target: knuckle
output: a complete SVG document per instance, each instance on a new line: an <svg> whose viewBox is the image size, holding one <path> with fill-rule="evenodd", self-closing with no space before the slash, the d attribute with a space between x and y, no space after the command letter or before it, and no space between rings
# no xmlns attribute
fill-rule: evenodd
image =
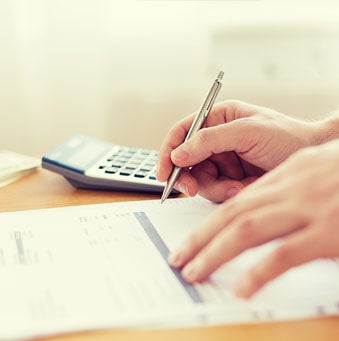
<svg viewBox="0 0 339 341"><path fill-rule="evenodd" d="M243 218L239 221L237 225L236 236L238 240L250 242L251 241L256 237L255 227L255 223L253 219L249 216L248 216L244 218Z"/></svg>
<svg viewBox="0 0 339 341"><path fill-rule="evenodd" d="M231 199L221 204L217 209L217 213L224 217L227 217L232 216L235 214L237 207L236 202L235 204L234 200Z"/></svg>
<svg viewBox="0 0 339 341"><path fill-rule="evenodd" d="M224 105L229 107L230 108L235 108L239 106L245 104L241 101L236 99L231 99L223 101L223 103Z"/></svg>
<svg viewBox="0 0 339 341"><path fill-rule="evenodd" d="M237 120L237 124L236 127L238 134L243 135L242 143L246 146L251 142L251 138L252 134L251 132L255 131L256 132L256 136L259 136L261 141L266 135L267 137L267 125L265 122L258 120L258 118L251 116L249 117L243 117Z"/></svg>
<svg viewBox="0 0 339 341"><path fill-rule="evenodd" d="M190 250L192 250L200 247L200 239L198 234L197 233L193 233L187 241L186 239L186 248Z"/></svg>
<svg viewBox="0 0 339 341"><path fill-rule="evenodd" d="M179 133L182 133L183 128L182 127L182 123L180 122L176 122L170 129L168 133L169 136L175 136Z"/></svg>
<svg viewBox="0 0 339 341"><path fill-rule="evenodd" d="M213 254L209 251L208 250L204 250L204 251L199 257L199 266L202 270L210 268L212 263L213 263L214 259L214 258Z"/></svg>
<svg viewBox="0 0 339 341"><path fill-rule="evenodd" d="M280 245L273 253L273 260L275 264L283 265L285 266L289 266L293 264L293 261L291 249L289 245L285 243L285 244Z"/></svg>
<svg viewBox="0 0 339 341"><path fill-rule="evenodd" d="M224 148L223 143L220 143L220 138L222 138L223 130L223 125L218 125L210 127L201 129L195 134L195 138L193 139L188 140L191 141L195 140L196 144L196 148L198 146L204 150L206 152L208 152L208 156L219 154L223 152ZM197 140L194 139L196 138Z"/></svg>
<svg viewBox="0 0 339 341"><path fill-rule="evenodd" d="M210 142L210 130L206 128L202 128L204 129L199 130L197 134L196 134L198 141L199 144L204 146L206 145L208 146Z"/></svg>

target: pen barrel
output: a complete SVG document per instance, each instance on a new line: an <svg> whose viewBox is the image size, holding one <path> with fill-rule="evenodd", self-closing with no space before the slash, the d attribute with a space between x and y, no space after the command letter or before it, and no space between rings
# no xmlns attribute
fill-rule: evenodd
<svg viewBox="0 0 339 341"><path fill-rule="evenodd" d="M204 123L204 122L208 115L210 111L211 110L217 96L222 85L222 82L218 79L216 79L213 85L208 94L206 99L203 104L199 112L195 117L190 129L189 130L185 140L186 141L190 138L199 130L200 130Z"/></svg>
<svg viewBox="0 0 339 341"><path fill-rule="evenodd" d="M168 183L169 191L170 193L173 188L173 187L179 176L182 170L182 168L175 166L174 167L171 173L169 182Z"/></svg>
<svg viewBox="0 0 339 341"><path fill-rule="evenodd" d="M174 186L174 185L178 178L180 174L182 169L176 166L174 167L173 168L171 174L164 190L162 195L161 202L163 202L168 197L172 190Z"/></svg>
<svg viewBox="0 0 339 341"><path fill-rule="evenodd" d="M196 132L200 130L205 120L206 116L206 114L208 114L205 109L205 112L200 115L197 115L194 120L194 122L191 127L185 139L185 141L186 141L193 136Z"/></svg>

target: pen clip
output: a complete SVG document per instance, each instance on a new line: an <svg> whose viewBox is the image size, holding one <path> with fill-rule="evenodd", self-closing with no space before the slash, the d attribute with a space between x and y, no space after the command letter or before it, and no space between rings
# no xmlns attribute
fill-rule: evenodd
<svg viewBox="0 0 339 341"><path fill-rule="evenodd" d="M204 112L204 117L206 118L211 110L214 103L222 85L222 78L224 74L224 72L222 71L220 71L208 95L204 104L204 107L206 104L206 108Z"/></svg>
<svg viewBox="0 0 339 341"><path fill-rule="evenodd" d="M217 79L215 85L216 83L216 88L214 92L212 93L212 97L211 97L206 109L205 112L204 116L207 117L214 103L217 96L222 85L222 82Z"/></svg>
<svg viewBox="0 0 339 341"><path fill-rule="evenodd" d="M218 75L213 84L202 106L200 111L196 116L189 130L185 140L186 141L201 128L212 107L217 96L222 85L221 79L223 75L223 71L221 71Z"/></svg>

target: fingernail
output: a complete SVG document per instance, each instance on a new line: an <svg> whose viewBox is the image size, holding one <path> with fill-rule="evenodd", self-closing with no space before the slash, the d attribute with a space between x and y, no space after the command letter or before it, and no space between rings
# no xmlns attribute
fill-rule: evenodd
<svg viewBox="0 0 339 341"><path fill-rule="evenodd" d="M194 265L193 264L189 264L183 269L182 274L183 278L188 282L194 282L196 279L196 269Z"/></svg>
<svg viewBox="0 0 339 341"><path fill-rule="evenodd" d="M240 191L240 189L236 187L234 187L227 190L227 197L229 198L233 197L239 193Z"/></svg>
<svg viewBox="0 0 339 341"><path fill-rule="evenodd" d="M250 281L246 277L242 277L237 283L234 289L234 291L235 295L236 295L243 298L248 298L251 294L252 289Z"/></svg>
<svg viewBox="0 0 339 341"><path fill-rule="evenodd" d="M189 154L187 150L183 146L176 149L171 153L171 157L173 161L181 162L186 160L189 156Z"/></svg>
<svg viewBox="0 0 339 341"><path fill-rule="evenodd" d="M181 266L183 258L181 253L179 252L173 252L175 253L171 253L168 257L168 261L170 265L176 268Z"/></svg>
<svg viewBox="0 0 339 341"><path fill-rule="evenodd" d="M179 190L181 192L187 196L190 196L187 184L183 183L179 183L178 182L177 187Z"/></svg>

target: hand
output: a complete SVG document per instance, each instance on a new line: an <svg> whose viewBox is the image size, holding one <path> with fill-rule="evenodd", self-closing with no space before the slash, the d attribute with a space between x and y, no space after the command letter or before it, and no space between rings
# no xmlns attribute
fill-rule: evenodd
<svg viewBox="0 0 339 341"><path fill-rule="evenodd" d="M193 196L198 193L211 201L220 202L230 198L267 171L272 169L297 150L313 143L314 128L311 123L302 122L283 115L270 109L256 106L237 101L228 101L215 105L206 120L205 127L187 141L182 144L195 116L194 114L177 123L169 132L160 149L157 173L157 178L161 181L166 181L174 164L185 169L174 186L187 195ZM189 166L194 166L192 170L188 171Z"/></svg>
<svg viewBox="0 0 339 341"><path fill-rule="evenodd" d="M316 147L309 147L297 152L276 168L263 176L257 181L249 186L236 196L220 205L198 230L189 237L169 259L170 263L176 267L183 267L182 274L187 281L194 282L203 280L223 264L250 248L266 243L277 238L281 239L278 248L267 256L240 278L235 290L238 295L244 297L249 297L268 282L291 268L318 258L334 258L339 257L339 179L338 171L339 159L339 139Z"/></svg>

